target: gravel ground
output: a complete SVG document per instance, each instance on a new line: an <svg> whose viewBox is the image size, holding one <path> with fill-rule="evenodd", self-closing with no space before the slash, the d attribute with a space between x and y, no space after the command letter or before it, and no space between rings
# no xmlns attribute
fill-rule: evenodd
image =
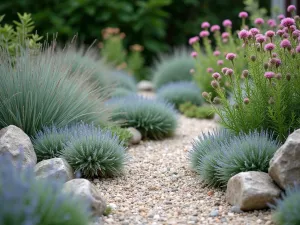
<svg viewBox="0 0 300 225"><path fill-rule="evenodd" d="M206 132L218 126L213 121L192 119L180 116L179 121L179 126L177 130L176 135L172 138L161 141L144 141L139 145L130 147L128 151L130 158L124 174L124 176L112 179L94 180L95 184L98 186L108 202L114 209L109 216L103 218L105 224L120 224L124 225L135 224L226 224L235 225L272 224L270 211L256 211L249 213L234 213L231 207L225 201L225 195L223 191L206 187L201 181L198 175L190 170L187 158L187 150L190 149L192 140L198 136L202 131Z"/></svg>

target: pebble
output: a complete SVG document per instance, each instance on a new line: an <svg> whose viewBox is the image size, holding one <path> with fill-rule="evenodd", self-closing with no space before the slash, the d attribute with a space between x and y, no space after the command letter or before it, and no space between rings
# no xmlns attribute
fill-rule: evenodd
<svg viewBox="0 0 300 225"><path fill-rule="evenodd" d="M243 211L239 208L241 207L236 206L232 206L230 210L231 212L236 213L243 213Z"/></svg>
<svg viewBox="0 0 300 225"><path fill-rule="evenodd" d="M217 217L219 215L219 211L217 210L213 210L210 212L210 216L213 217Z"/></svg>

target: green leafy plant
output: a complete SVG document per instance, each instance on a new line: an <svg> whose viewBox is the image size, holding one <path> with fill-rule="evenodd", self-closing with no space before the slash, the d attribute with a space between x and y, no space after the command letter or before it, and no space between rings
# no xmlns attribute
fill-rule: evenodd
<svg viewBox="0 0 300 225"><path fill-rule="evenodd" d="M175 82L169 83L163 86L157 90L157 97L163 99L168 102L174 104L175 108L178 109L180 105L186 102L190 102L195 105L198 106L202 104L203 102L203 98L202 98L200 89L194 83L185 81L178 81L180 82Z"/></svg>
<svg viewBox="0 0 300 225"><path fill-rule="evenodd" d="M295 186L287 188L281 199L276 199L275 204L271 205L271 208L275 210L273 214L273 219L276 224L281 225L285 225L289 224L291 225L295 225L300 223L299 211L300 207L299 205L300 195L299 185L297 183Z"/></svg>
<svg viewBox="0 0 300 225"><path fill-rule="evenodd" d="M106 103L114 108L113 113L112 120L117 121L121 123L123 127L134 127L139 130L144 138L161 139L173 135L175 131L177 124L176 112L174 110L173 106L170 104L160 100L147 99L136 95L131 95L126 97L120 98L113 98Z"/></svg>
<svg viewBox="0 0 300 225"><path fill-rule="evenodd" d="M217 78L211 83L218 96L218 102L221 102L222 107L214 107L216 112L221 118L222 124L236 133L243 132L247 133L256 129L273 131L280 140L284 141L290 132L299 127L300 123L299 104L300 87L299 68L300 50L297 30L293 34L292 27L299 29L299 22L291 18L286 18L281 21L282 29L277 30L278 35L275 36L275 32L271 30L267 31L265 35L259 33L258 29L254 28L249 31L241 30L239 36L245 47L245 56L239 56L232 53L227 54L228 61L232 63L230 75L226 72L231 88L233 101L228 100L222 85ZM237 57L245 57L248 65L248 70L241 71L235 67ZM211 95L207 93L203 93L207 100L211 103L213 103ZM255 38L253 34L257 34Z"/></svg>
<svg viewBox="0 0 300 225"><path fill-rule="evenodd" d="M129 132L126 128L122 128L118 126L110 126L112 127L108 127L103 130L107 130L111 132L112 132L113 135L116 135L124 146L128 146L129 142L132 137L132 133Z"/></svg>
<svg viewBox="0 0 300 225"><path fill-rule="evenodd" d="M62 183L50 180L36 180L33 168L29 167L21 170L21 159L17 164L18 166L13 165L11 156L5 154L0 156L0 199L1 203L0 210L0 224L6 225L11 224L16 224L23 225L27 224L38 225L87 225L91 220L91 212L87 202L83 201L77 197L61 191L62 187Z"/></svg>
<svg viewBox="0 0 300 225"><path fill-rule="evenodd" d="M191 58L186 50L177 50L173 53L168 55L161 55L159 59L156 62L153 67L153 75L152 80L156 89L157 89L168 83L182 81L191 81L192 79L192 75L191 77L190 71L194 66L193 59Z"/></svg>
<svg viewBox="0 0 300 225"><path fill-rule="evenodd" d="M44 126L49 126L54 123L57 127L62 127L74 122L83 121L87 123L104 124L108 123L109 112L104 108L101 90L95 89L93 85L88 84L83 76L88 76L89 70L83 74L79 71L74 71L83 75L75 76L73 80L69 75L70 69L61 56L59 57L49 49L42 51L37 55L31 55L29 48L22 51L15 57L8 54L6 49L2 49L0 55L0 71L1 77L0 88L2 91L0 93L0 128L10 125L15 125L25 131L28 135L32 136Z"/></svg>
<svg viewBox="0 0 300 225"><path fill-rule="evenodd" d="M39 34L31 34L34 30L34 23L32 19L31 14L24 13L23 15L19 13L16 15L18 15L19 21L13 21L14 25L4 24L2 27L0 24L0 47L3 48L7 48L11 54L15 56L16 52L20 51L20 48L24 48L28 47L29 48L33 51L38 51L42 44L38 42L44 37L37 35ZM0 17L0 23L3 21L4 17L4 15Z"/></svg>
<svg viewBox="0 0 300 225"><path fill-rule="evenodd" d="M258 171L267 172L269 167L269 162L278 148L280 147L280 143L274 139L273 135L266 132L257 132L255 131L248 134L241 134L234 136L226 131L226 132L217 134L217 136L209 135L205 136L194 143L192 151L190 153L190 158L192 166L200 175L204 182L211 186L220 187L226 187L228 180L233 176L241 172L252 171Z"/></svg>
<svg viewBox="0 0 300 225"><path fill-rule="evenodd" d="M214 117L214 111L212 107L210 106L199 106L195 105L190 102L185 102L179 106L179 111L183 114L188 117L202 119L213 119Z"/></svg>

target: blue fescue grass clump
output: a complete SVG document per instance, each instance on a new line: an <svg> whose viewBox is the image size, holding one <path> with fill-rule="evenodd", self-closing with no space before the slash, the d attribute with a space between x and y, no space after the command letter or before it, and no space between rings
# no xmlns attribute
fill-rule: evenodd
<svg viewBox="0 0 300 225"><path fill-rule="evenodd" d="M123 97L134 94L135 92L129 90L124 88L116 88L111 92L110 97Z"/></svg>
<svg viewBox="0 0 300 225"><path fill-rule="evenodd" d="M0 156L0 224L5 225L66 225L84 225L88 224L91 218L91 214L90 209L87 203L68 193L61 192L62 184L56 181L46 180L36 180L33 168L28 167L22 170L21 167L21 159L17 166L12 164L10 155L7 154Z"/></svg>
<svg viewBox="0 0 300 225"><path fill-rule="evenodd" d="M228 180L233 176L241 172L252 171L257 171L268 172L269 162L278 148L280 147L280 143L274 139L273 135L263 131L259 132L254 131L248 134L244 134L242 133L236 136L233 135L227 131L221 131L225 133L216 133L216 135L211 134L204 136L194 143L193 149L190 153L190 160L193 168L199 173L202 178L208 185L218 187L226 187Z"/></svg>
<svg viewBox="0 0 300 225"><path fill-rule="evenodd" d="M120 98L113 98L107 103L113 107L113 114L112 119L115 121L121 122L123 127L134 127L139 130L144 138L157 139L161 139L167 137L172 136L177 126L177 114L172 105L161 100L149 99L136 95L131 95L126 97Z"/></svg>
<svg viewBox="0 0 300 225"><path fill-rule="evenodd" d="M48 126L54 124L60 128L74 122L83 121L87 123L106 124L109 118L109 114L103 104L104 100L102 97L101 90L97 89L93 85L86 81L85 75L78 70L79 76L69 77L70 67L66 63L63 57L59 57L50 49L46 50L42 50L33 55L28 49L23 50L16 57L12 57L6 53L6 50L0 49L0 72L1 76L0 89L0 129L9 125L14 125L20 128L30 136L34 135L37 131L41 130L43 126Z"/></svg>
<svg viewBox="0 0 300 225"><path fill-rule="evenodd" d="M138 91L137 90L136 81L134 77L132 76L131 76L123 71L112 71L112 76L111 74L113 81L114 79L114 83L117 88L121 88L134 92Z"/></svg>
<svg viewBox="0 0 300 225"><path fill-rule="evenodd" d="M294 186L287 188L281 199L276 199L274 205L269 205L274 209L273 218L274 222L279 225L296 225L300 224L300 189L299 184L295 184Z"/></svg>
<svg viewBox="0 0 300 225"><path fill-rule="evenodd" d="M158 89L157 94L158 97L165 100L166 101L171 103L174 104L175 108L178 109L181 104L188 102L192 103L193 105L200 106L204 102L202 97L201 94L201 90L192 82L184 81L181 81L177 82L172 82L162 86L162 87Z"/></svg>
<svg viewBox="0 0 300 225"><path fill-rule="evenodd" d="M152 80L156 89L157 89L168 83L172 82L183 81L191 81L192 79L190 72L191 69L194 68L194 61L187 50L178 50L180 51L175 51L173 54L165 56L161 56L154 66L153 71L153 78Z"/></svg>
<svg viewBox="0 0 300 225"><path fill-rule="evenodd" d="M122 141L108 129L104 130L91 124L78 123L58 129L56 126L46 127L33 138L33 145L37 155L38 161L61 156L65 158L75 171L80 173L83 177L94 177L113 176L121 174L127 157Z"/></svg>
<svg viewBox="0 0 300 225"><path fill-rule="evenodd" d="M116 135L114 135L109 131L104 131L98 128L87 125L82 125L80 128L75 130L77 131L72 134L70 139L67 143L62 153L62 157L71 165L75 172L79 172L83 176L88 178L99 177L109 177L116 176L121 174L125 165L126 157L125 149Z"/></svg>

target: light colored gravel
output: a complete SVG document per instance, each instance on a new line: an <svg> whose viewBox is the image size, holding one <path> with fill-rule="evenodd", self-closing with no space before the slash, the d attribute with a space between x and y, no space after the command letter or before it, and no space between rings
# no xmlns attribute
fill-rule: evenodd
<svg viewBox="0 0 300 225"><path fill-rule="evenodd" d="M123 224L121 225L141 224L219 224L242 225L271 224L271 214L269 210L238 214L231 212L231 207L225 201L225 195L223 191L206 187L201 181L198 175L190 170L187 158L187 150L191 148L191 141L203 132L207 132L217 126L213 121L192 119L180 116L179 121L179 125L175 137L161 141L144 141L140 145L129 147L128 152L131 157L126 168L124 176L112 179L94 180L106 198L108 203L115 208L110 216L102 218L106 224Z"/></svg>

